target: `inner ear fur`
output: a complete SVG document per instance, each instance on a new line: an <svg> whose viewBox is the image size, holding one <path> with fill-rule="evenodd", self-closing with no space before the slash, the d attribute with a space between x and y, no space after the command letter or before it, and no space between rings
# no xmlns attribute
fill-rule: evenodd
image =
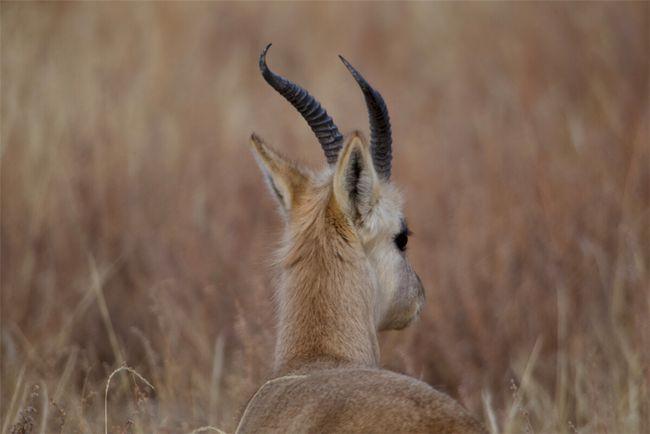
<svg viewBox="0 0 650 434"><path fill-rule="evenodd" d="M305 171L296 164L283 156L264 143L263 140L253 133L250 140L251 147L256 160L265 177L271 191L274 195L283 209L287 211L291 210L297 202L302 192L304 191L308 181L308 176Z"/></svg>
<svg viewBox="0 0 650 434"><path fill-rule="evenodd" d="M378 196L378 177L373 165L369 147L360 132L353 132L340 154L333 180L333 188L335 197L343 212L354 221L358 220L370 212Z"/></svg>

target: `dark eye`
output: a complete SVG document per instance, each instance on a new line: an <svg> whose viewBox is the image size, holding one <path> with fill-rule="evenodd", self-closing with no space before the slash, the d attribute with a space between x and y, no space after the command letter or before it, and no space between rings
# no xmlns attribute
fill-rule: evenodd
<svg viewBox="0 0 650 434"><path fill-rule="evenodd" d="M400 251L405 251L408 241L408 235L409 235L407 230L402 231L396 235L394 240L397 247Z"/></svg>

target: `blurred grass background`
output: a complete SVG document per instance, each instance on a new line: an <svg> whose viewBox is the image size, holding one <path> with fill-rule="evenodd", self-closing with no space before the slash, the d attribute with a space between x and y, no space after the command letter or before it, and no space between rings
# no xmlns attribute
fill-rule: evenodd
<svg viewBox="0 0 650 434"><path fill-rule="evenodd" d="M126 372L117 373L108 396L109 432L187 432L206 424L232 431L248 398L269 374L274 337L271 273L266 264L282 224L245 143L253 130L286 154L317 167L325 164L320 148L305 123L262 79L256 66L261 47L271 41L270 67L309 89L324 104L343 132L368 126L362 95L336 55L343 54L383 93L393 118L395 179L407 196L406 214L415 233L409 254L427 289L427 306L420 321L406 331L382 335L382 364L413 375L458 398L495 432L641 433L650 431L650 290L649 3L380 3L276 3L54 4L1 3L1 134L2 430L20 432L102 432L105 379L125 361L153 383L155 392Z"/></svg>

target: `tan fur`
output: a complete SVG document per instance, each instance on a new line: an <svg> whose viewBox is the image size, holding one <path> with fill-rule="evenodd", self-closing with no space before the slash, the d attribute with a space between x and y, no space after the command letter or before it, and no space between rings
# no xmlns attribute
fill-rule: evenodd
<svg viewBox="0 0 650 434"><path fill-rule="evenodd" d="M402 329L419 314L424 298L419 279L393 241L401 226L401 197L392 184L379 180L373 167L368 146L360 134L354 133L341 152L337 166L317 176L279 156L254 135L252 141L254 153L286 215L285 237L276 262L282 274L276 293L279 313L274 378L262 386L248 404L237 429L238 433L278 432L383 432L480 433L484 430L459 404L422 382L406 376L380 369L377 332L382 329Z"/></svg>

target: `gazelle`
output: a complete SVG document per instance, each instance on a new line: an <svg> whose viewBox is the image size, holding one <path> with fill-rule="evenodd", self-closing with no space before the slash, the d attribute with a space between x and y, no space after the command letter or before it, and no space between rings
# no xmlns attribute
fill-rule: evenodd
<svg viewBox="0 0 650 434"><path fill-rule="evenodd" d="M378 330L403 329L418 316L424 301L424 292L420 279L410 266L405 254L409 233L402 212L402 197L391 182L391 130L388 112L383 99L345 59L341 58L363 91L369 114L371 135L369 145L360 133L354 132L345 140L329 115L306 90L271 71L265 62L269 44L261 54L259 63L264 79L294 106L306 120L323 148L329 166L318 174L281 156L254 134L251 138L252 150L285 219L285 231L277 262L281 272L277 296L279 320L273 379L265 383L248 403L237 429L238 433L361 432L483 433L483 428L454 400L416 379L379 368Z"/></svg>

